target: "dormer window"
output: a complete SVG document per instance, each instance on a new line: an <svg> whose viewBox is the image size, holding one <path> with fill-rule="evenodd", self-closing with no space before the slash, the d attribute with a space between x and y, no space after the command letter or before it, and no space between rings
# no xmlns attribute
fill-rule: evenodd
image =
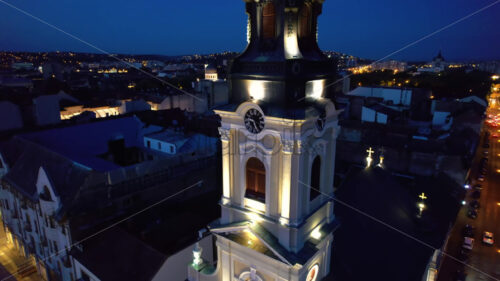
<svg viewBox="0 0 500 281"><path fill-rule="evenodd" d="M43 189L42 193L40 193L40 198L45 201L52 201L52 199L49 188L46 186L44 186Z"/></svg>
<svg viewBox="0 0 500 281"><path fill-rule="evenodd" d="M267 3L263 8L262 14L263 24L263 38L266 39L271 39L275 37L276 35L276 16L275 7L273 3Z"/></svg>

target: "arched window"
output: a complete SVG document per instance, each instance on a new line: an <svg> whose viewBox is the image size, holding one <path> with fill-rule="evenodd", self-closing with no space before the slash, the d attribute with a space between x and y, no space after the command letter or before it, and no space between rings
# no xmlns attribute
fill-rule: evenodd
<svg viewBox="0 0 500 281"><path fill-rule="evenodd" d="M263 38L265 39L274 38L276 34L276 22L275 17L276 19L275 7L273 3L267 3L263 8L263 13L262 11L263 17Z"/></svg>
<svg viewBox="0 0 500 281"><path fill-rule="evenodd" d="M311 21L312 15L311 6L306 4L305 3L300 12L299 27L299 36L300 38L309 37L311 32Z"/></svg>
<svg viewBox="0 0 500 281"><path fill-rule="evenodd" d="M265 191L266 187L265 180L266 173L264 165L258 158L252 157L247 161L246 168L246 188L245 197L259 201L265 203Z"/></svg>
<svg viewBox="0 0 500 281"><path fill-rule="evenodd" d="M316 156L313 162L311 170L311 179L310 186L311 184L310 193L310 200L312 200L319 196L320 194L319 189L320 191L321 165L321 161L320 156Z"/></svg>

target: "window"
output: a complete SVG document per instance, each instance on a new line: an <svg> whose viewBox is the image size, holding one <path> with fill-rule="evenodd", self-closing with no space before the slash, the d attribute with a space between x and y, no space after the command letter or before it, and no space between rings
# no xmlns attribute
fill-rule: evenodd
<svg viewBox="0 0 500 281"><path fill-rule="evenodd" d="M40 194L40 198L43 200L48 201L52 201L51 195L48 187L44 185L42 193Z"/></svg>
<svg viewBox="0 0 500 281"><path fill-rule="evenodd" d="M311 184L310 193L310 199L311 201L320 195L319 189L320 191L321 167L321 161L320 156L316 156L313 162L311 170L311 177L310 186Z"/></svg>
<svg viewBox="0 0 500 281"><path fill-rule="evenodd" d="M258 158L252 157L247 161L246 168L246 188L245 197L256 200L265 203L265 188L266 190L265 181L265 176L266 174L264 165Z"/></svg>
<svg viewBox="0 0 500 281"><path fill-rule="evenodd" d="M276 26L275 19L276 14L275 12L275 8L273 3L267 3L263 8L263 38L266 39L274 38L276 34L275 33Z"/></svg>
<svg viewBox="0 0 500 281"><path fill-rule="evenodd" d="M147 140L147 148L151 148L151 141L149 140Z"/></svg>
<svg viewBox="0 0 500 281"><path fill-rule="evenodd" d="M56 241L53 241L53 246L54 252L58 253L56 252L58 252L58 248L57 243Z"/></svg>
<svg viewBox="0 0 500 281"><path fill-rule="evenodd" d="M170 153L174 153L174 147L172 146L170 146Z"/></svg>
<svg viewBox="0 0 500 281"><path fill-rule="evenodd" d="M307 37L310 35L311 31L311 14L312 14L310 5L304 4L300 13L299 28L299 37L302 38Z"/></svg>
<svg viewBox="0 0 500 281"><path fill-rule="evenodd" d="M162 143L158 142L158 149L161 150L161 144Z"/></svg>

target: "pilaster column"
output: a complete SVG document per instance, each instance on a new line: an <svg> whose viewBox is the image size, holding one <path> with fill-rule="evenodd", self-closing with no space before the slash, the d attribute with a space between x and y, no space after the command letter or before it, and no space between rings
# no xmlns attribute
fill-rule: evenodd
<svg viewBox="0 0 500 281"><path fill-rule="evenodd" d="M231 188L230 165L230 148L229 144L230 140L230 130L223 128L219 128L220 137L222 145L222 171L223 189L222 204L226 204L230 202L231 192L230 193Z"/></svg>
<svg viewBox="0 0 500 281"><path fill-rule="evenodd" d="M282 168L281 191L281 211L280 222L283 224L288 224L290 219L291 195L291 180L292 160L292 156L294 148L294 141L289 139L282 138Z"/></svg>

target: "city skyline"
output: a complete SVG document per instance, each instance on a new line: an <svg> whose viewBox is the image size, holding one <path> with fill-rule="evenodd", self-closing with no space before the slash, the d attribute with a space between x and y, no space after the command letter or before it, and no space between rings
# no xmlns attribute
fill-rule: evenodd
<svg viewBox="0 0 500 281"><path fill-rule="evenodd" d="M99 48L111 53L176 55L205 54L227 51L241 52L246 46L245 30L246 26L246 15L235 12L244 9L244 1L234 1L228 4L221 0L198 3L164 3L156 0L144 7L137 7L130 1L121 1L119 7L112 2L100 3L88 0L85 4L66 3L57 0L50 6L30 1L15 6ZM336 51L374 60L379 59L494 2L481 0L476 2L442 0L439 4L426 1L416 3L401 3L391 0L384 3L374 3L364 0L351 2L345 1L325 1L323 12L328 15L319 17L319 44L322 49ZM496 15L500 10L500 5L495 5L447 29L389 58L398 60L417 61L431 60L440 49L447 60L486 60L499 58L500 39L495 35ZM3 38L0 43L0 49L8 51L68 51L97 53L96 49L90 47L0 2L1 25L0 30ZM482 41L489 44L476 44Z"/></svg>

